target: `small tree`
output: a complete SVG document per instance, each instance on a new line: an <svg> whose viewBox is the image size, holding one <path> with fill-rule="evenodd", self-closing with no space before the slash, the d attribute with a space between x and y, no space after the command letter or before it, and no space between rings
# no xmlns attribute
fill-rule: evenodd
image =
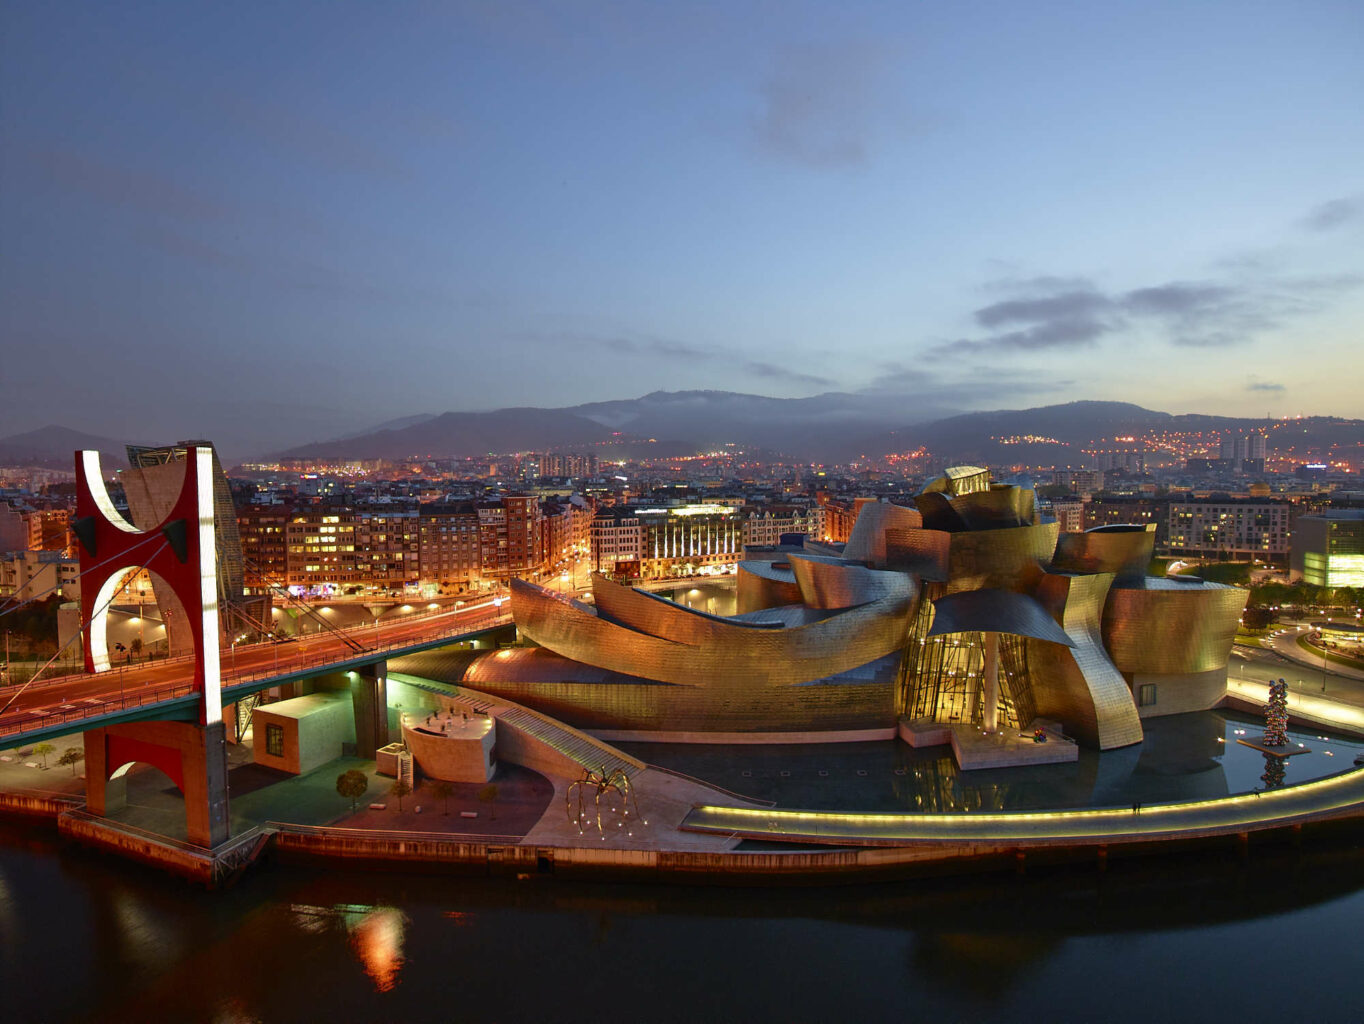
<svg viewBox="0 0 1364 1024"><path fill-rule="evenodd" d="M403 810L402 803L403 798L412 792L411 786L404 780L398 779L392 785L389 792L394 796L398 803L398 809L400 813Z"/></svg>
<svg viewBox="0 0 1364 1024"><path fill-rule="evenodd" d="M495 820L495 803L499 794L499 786L495 783L490 783L480 789L477 795L478 800L489 805L490 820Z"/></svg>
<svg viewBox="0 0 1364 1024"><path fill-rule="evenodd" d="M433 795L442 801L443 805L443 814L448 814L448 800L452 796L454 791L453 787L449 782L437 780L433 782L430 788Z"/></svg>
<svg viewBox="0 0 1364 1024"><path fill-rule="evenodd" d="M143 650L143 640L139 637L134 637L130 643L130 651L133 656L140 656Z"/></svg>
<svg viewBox="0 0 1364 1024"><path fill-rule="evenodd" d="M83 761L85 756L83 750L77 747L69 747L64 750L57 763L62 766L71 766L73 778L75 775L75 769L76 765Z"/></svg>
<svg viewBox="0 0 1364 1024"><path fill-rule="evenodd" d="M44 768L46 768L46 756L54 752L55 748L52 744L46 742L42 742L35 745L33 749L34 754L42 758Z"/></svg>
<svg viewBox="0 0 1364 1024"><path fill-rule="evenodd" d="M336 790L342 797L350 799L352 806L352 814L356 809L356 803L359 798L363 797L368 788L369 781L365 773L357 769L351 769L339 775L336 781Z"/></svg>

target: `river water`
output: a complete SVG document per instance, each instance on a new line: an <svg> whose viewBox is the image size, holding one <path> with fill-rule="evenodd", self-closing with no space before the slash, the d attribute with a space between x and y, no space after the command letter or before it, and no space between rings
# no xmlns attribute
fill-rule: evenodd
<svg viewBox="0 0 1364 1024"><path fill-rule="evenodd" d="M207 893L157 873L66 845L46 829L0 825L0 1018L13 1021L110 1020L228 1021L517 1020L584 1021L829 1021L857 1019L1140 1020L1226 1019L1357 1020L1362 1016L1360 930L1364 915L1363 833L1349 833L1298 849L1254 847L1243 863L1231 847L1172 858L1114 861L1105 874L1087 866L838 889L734 890L575 884L549 878L494 880L448 875L341 871L266 862L226 892Z"/></svg>

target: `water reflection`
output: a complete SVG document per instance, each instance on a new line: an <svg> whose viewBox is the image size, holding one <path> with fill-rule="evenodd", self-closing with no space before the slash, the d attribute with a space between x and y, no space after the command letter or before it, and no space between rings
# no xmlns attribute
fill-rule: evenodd
<svg viewBox="0 0 1364 1024"><path fill-rule="evenodd" d="M552 878L520 882L468 876L356 873L268 864L230 890L213 894L55 842L28 847L0 827L0 867L13 920L62 922L61 929L32 927L0 956L0 986L8 1019L341 1020L430 1019L446 1007L466 1019L636 1020L813 1020L915 1013L950 1020L988 1015L1016 1019L1063 996L1071 1019L1150 1019L1142 1000L1112 1006L1115 991L1130 990L1132 964L1144 966L1144 988L1177 989L1188 1016L1290 1016L1307 1004L1320 1019L1349 1019L1358 949L1346 938L1364 910L1357 828L1322 846L1253 848L1244 865L1230 848L1173 860L1113 861L1105 875L1090 867L977 877L834 889L735 890L581 884ZM1259 948L1272 918L1279 969L1265 984L1244 985L1244 966ZM470 982L451 994L451 963ZM630 965L603 973L601 964Z"/></svg>
<svg viewBox="0 0 1364 1024"><path fill-rule="evenodd" d="M351 951L360 962L378 992L389 992L398 983L398 975L405 962L403 952L405 930L409 920L403 912L393 907L346 904L327 906L293 903L289 907L293 925L306 935L321 935L339 926L347 933Z"/></svg>
<svg viewBox="0 0 1364 1024"><path fill-rule="evenodd" d="M1144 743L1102 753L1084 748L1073 763L962 772L945 747L914 749L897 741L797 746L773 746L622 743L622 747L645 760L686 773L734 792L788 808L863 811L919 811L933 813L1030 810L1210 799L1257 790L1270 783L1260 752L1234 742L1252 728L1253 718L1215 710L1147 720ZM1338 739L1274 769L1273 785L1303 782L1347 769L1364 744ZM1297 744L1317 737L1300 730L1290 730L1290 739Z"/></svg>

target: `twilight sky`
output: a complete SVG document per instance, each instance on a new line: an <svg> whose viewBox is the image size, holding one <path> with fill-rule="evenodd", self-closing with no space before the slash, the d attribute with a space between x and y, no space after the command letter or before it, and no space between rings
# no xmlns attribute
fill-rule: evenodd
<svg viewBox="0 0 1364 1024"><path fill-rule="evenodd" d="M280 447L419 412L584 402L694 387L799 397L831 390L904 394L905 407L999 408L1103 397L1176 412L1364 414L1364 4L1344 2L680 3L46 3L0 2L0 436L51 423L152 441L206 435L226 446Z"/></svg>

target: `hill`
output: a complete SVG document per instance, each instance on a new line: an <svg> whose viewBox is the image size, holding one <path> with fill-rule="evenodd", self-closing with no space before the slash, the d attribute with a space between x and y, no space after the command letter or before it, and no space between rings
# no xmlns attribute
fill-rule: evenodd
<svg viewBox="0 0 1364 1024"><path fill-rule="evenodd" d="M124 442L79 431L59 425L50 425L0 439L0 466L34 467L73 470L73 452L83 449L100 450L105 468L124 467L127 463Z"/></svg>

